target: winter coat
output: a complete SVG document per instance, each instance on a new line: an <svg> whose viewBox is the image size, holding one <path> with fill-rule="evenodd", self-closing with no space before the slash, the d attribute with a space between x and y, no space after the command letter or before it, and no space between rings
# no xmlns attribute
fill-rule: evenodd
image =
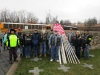
<svg viewBox="0 0 100 75"><path fill-rule="evenodd" d="M76 35L73 31L72 33L68 33L67 37L68 35L68 40L71 44L73 41L75 35L76 37Z"/></svg>
<svg viewBox="0 0 100 75"><path fill-rule="evenodd" d="M90 44L91 40L92 40L92 36L89 34L85 35L84 36L85 44Z"/></svg>
<svg viewBox="0 0 100 75"><path fill-rule="evenodd" d="M31 37L32 36L24 36L23 43L24 46L28 46L32 44L31 40L32 42Z"/></svg>
<svg viewBox="0 0 100 75"><path fill-rule="evenodd" d="M82 47L83 44L82 41L81 35L76 36L78 35L76 35L73 40L73 45L76 47Z"/></svg>
<svg viewBox="0 0 100 75"><path fill-rule="evenodd" d="M40 41L40 34L38 33L34 33L32 36L32 44L34 45L38 45Z"/></svg>
<svg viewBox="0 0 100 75"><path fill-rule="evenodd" d="M20 43L21 46L23 43L23 33L18 33L17 35L19 39Z"/></svg>
<svg viewBox="0 0 100 75"><path fill-rule="evenodd" d="M41 33L40 42L47 41L47 33L43 33L45 34Z"/></svg>
<svg viewBox="0 0 100 75"><path fill-rule="evenodd" d="M61 46L62 44L62 37L60 35L56 34L52 34L49 39L49 46Z"/></svg>

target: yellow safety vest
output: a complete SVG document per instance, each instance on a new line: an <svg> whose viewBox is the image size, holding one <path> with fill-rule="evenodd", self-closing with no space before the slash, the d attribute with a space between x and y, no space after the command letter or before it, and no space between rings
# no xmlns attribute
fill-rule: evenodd
<svg viewBox="0 0 100 75"><path fill-rule="evenodd" d="M8 46L8 42L10 46L11 47L15 47L20 44L17 36L15 35L11 35L13 34L9 35L8 39L6 43L7 48Z"/></svg>

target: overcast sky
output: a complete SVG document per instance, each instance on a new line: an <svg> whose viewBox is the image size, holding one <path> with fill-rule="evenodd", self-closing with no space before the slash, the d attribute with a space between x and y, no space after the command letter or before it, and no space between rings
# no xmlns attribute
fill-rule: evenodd
<svg viewBox="0 0 100 75"><path fill-rule="evenodd" d="M84 22L85 20L86 19L96 17L98 21L99 19L100 21L100 0L0 0L0 10L5 9L5 8L11 11L17 11L24 10L28 12L33 12L35 15L39 20L40 21L44 21L47 14L45 14L49 12L49 9L51 14L54 18L55 17L57 16L58 20L70 20L71 22L75 22L79 21Z"/></svg>

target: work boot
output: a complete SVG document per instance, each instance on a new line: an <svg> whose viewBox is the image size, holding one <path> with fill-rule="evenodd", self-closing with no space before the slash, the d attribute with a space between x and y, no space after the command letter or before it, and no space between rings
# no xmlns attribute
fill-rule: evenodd
<svg viewBox="0 0 100 75"><path fill-rule="evenodd" d="M20 54L20 58L21 57L24 55Z"/></svg>
<svg viewBox="0 0 100 75"><path fill-rule="evenodd" d="M15 57L14 59L14 62L18 62L18 59L17 61Z"/></svg>
<svg viewBox="0 0 100 75"><path fill-rule="evenodd" d="M18 62L18 60L14 60L14 62Z"/></svg>
<svg viewBox="0 0 100 75"><path fill-rule="evenodd" d="M41 54L38 56L41 57L43 55Z"/></svg>
<svg viewBox="0 0 100 75"><path fill-rule="evenodd" d="M12 63L11 59L9 63L12 64Z"/></svg>
<svg viewBox="0 0 100 75"><path fill-rule="evenodd" d="M46 54L44 54L44 57L46 57Z"/></svg>

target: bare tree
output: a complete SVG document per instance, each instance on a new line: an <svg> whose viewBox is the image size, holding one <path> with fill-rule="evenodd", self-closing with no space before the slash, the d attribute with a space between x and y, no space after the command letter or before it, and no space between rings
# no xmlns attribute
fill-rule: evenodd
<svg viewBox="0 0 100 75"><path fill-rule="evenodd" d="M60 22L61 25L64 25L64 21L62 19Z"/></svg>
<svg viewBox="0 0 100 75"><path fill-rule="evenodd" d="M57 15L56 17L52 17L50 11L48 11L50 12L45 14L47 14L46 19L46 24L50 24L51 23L52 24L59 21L57 21Z"/></svg>
<svg viewBox="0 0 100 75"><path fill-rule="evenodd" d="M38 21L38 20L34 15L33 13L28 13L27 16L27 22L30 23L37 23Z"/></svg>
<svg viewBox="0 0 100 75"><path fill-rule="evenodd" d="M97 24L97 20L95 17L91 19L90 17L86 22L86 19L84 23L88 26L88 27L93 26Z"/></svg>
<svg viewBox="0 0 100 75"><path fill-rule="evenodd" d="M50 9L48 14L46 11L47 16L46 17L46 24L50 24L52 19L52 17L50 11Z"/></svg>
<svg viewBox="0 0 100 75"><path fill-rule="evenodd" d="M29 12L29 13L23 10L22 10L18 12L15 11L11 12L9 10L5 9L3 10L1 10L0 13L0 21L2 22L6 22L19 23L38 23L38 18L36 18L36 17L33 13Z"/></svg>
<svg viewBox="0 0 100 75"><path fill-rule="evenodd" d="M54 17L51 19L51 23L56 23L57 22L58 23L57 17L58 16Z"/></svg>
<svg viewBox="0 0 100 75"><path fill-rule="evenodd" d="M80 21L78 21L77 24L82 24L82 22Z"/></svg>
<svg viewBox="0 0 100 75"><path fill-rule="evenodd" d="M17 22L17 18L18 16L16 11L15 11L11 13L10 14L10 22L16 23Z"/></svg>
<svg viewBox="0 0 100 75"><path fill-rule="evenodd" d="M1 10L0 15L0 21L3 22L8 22L9 20L10 14L9 10L5 9L3 10Z"/></svg>
<svg viewBox="0 0 100 75"><path fill-rule="evenodd" d="M65 20L64 23L64 25L71 25L71 22L69 20Z"/></svg>
<svg viewBox="0 0 100 75"><path fill-rule="evenodd" d="M17 20L18 18L20 23L25 23L26 21L26 17L25 17L27 12L23 10L22 10L18 12L18 15Z"/></svg>

